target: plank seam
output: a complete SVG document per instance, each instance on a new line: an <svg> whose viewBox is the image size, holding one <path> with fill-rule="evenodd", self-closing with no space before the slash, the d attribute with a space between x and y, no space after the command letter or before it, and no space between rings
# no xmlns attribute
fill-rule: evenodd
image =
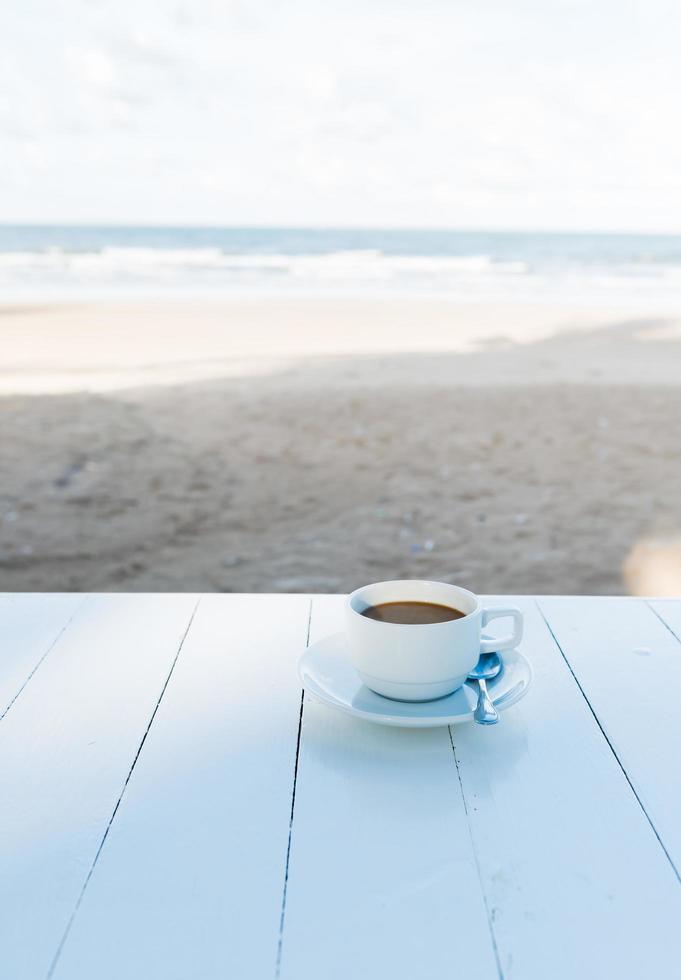
<svg viewBox="0 0 681 980"><path fill-rule="evenodd" d="M471 845L482 897L487 919L490 936L497 968L499 980L504 980L504 975L493 925L493 921L484 885L482 872L475 842L471 821L466 799L452 732L452 725L448 726L449 737L454 759Z"/></svg>
<svg viewBox="0 0 681 980"><path fill-rule="evenodd" d="M65 623L54 637L52 641L32 669L15 694L9 702L0 716L0 721L2 721L24 690L49 654L56 646L66 630L70 625L77 614L81 610L91 596L86 596L75 608Z"/></svg>
<svg viewBox="0 0 681 980"><path fill-rule="evenodd" d="M644 805L635 787L594 709L590 702L588 697L573 669L566 654L558 640L538 600L535 597L535 603L555 643L594 719L613 756L621 770L631 790L672 869L677 879L681 884L681 875L674 862Z"/></svg>
<svg viewBox="0 0 681 980"><path fill-rule="evenodd" d="M50 980L56 968L58 961L76 917L114 821L152 725L171 678L200 603L200 596L192 611L189 621L180 641L169 671L161 689L160 693L123 785L92 863L87 875L72 913L67 924L47 973L46 980Z"/></svg>
<svg viewBox="0 0 681 980"><path fill-rule="evenodd" d="M293 778L293 782L288 837L284 873L284 877L275 969L275 980L280 977L283 947L283 940L290 861L297 781L300 751L304 706L304 689L301 692L298 727ZM310 599L305 647L309 646L313 602Z"/></svg>
<svg viewBox="0 0 681 980"><path fill-rule="evenodd" d="M660 614L651 604L649 600L646 600L646 604L651 611L658 619L662 624L672 635L678 642L681 642L681 637L675 631L666 621Z"/></svg>

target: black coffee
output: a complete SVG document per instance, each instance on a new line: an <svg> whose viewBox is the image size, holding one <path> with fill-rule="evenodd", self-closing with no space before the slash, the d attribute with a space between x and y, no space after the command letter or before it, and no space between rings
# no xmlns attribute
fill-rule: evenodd
<svg viewBox="0 0 681 980"><path fill-rule="evenodd" d="M383 603L368 607L361 614L376 621L397 624L416 624L420 625L446 622L462 618L465 614L455 608L435 603L416 601L397 601Z"/></svg>

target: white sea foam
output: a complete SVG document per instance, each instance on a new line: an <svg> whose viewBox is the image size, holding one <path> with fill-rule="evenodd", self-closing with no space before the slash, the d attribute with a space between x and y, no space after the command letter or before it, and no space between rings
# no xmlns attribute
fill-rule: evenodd
<svg viewBox="0 0 681 980"><path fill-rule="evenodd" d="M479 279L494 280L527 275L528 268L525 262L496 262L488 255L455 256L429 255L387 255L378 250L347 250L320 254L248 253L229 253L215 247L188 248L105 247L99 250L79 252L56 248L35 251L0 252L0 286L9 289L39 284L68 291L80 287L105 287L109 290L164 287L240 290L247 286L264 291L282 289L303 292L327 285L349 291L375 286L387 288L443 291L472 284Z"/></svg>
<svg viewBox="0 0 681 980"><path fill-rule="evenodd" d="M324 251L231 251L213 244L177 247L115 244L95 248L49 247L0 251L0 297L10 298L16 295L42 295L73 296L190 293L325 295L398 295L409 293L465 299L603 299L610 302L630 295L648 301L655 299L681 301L681 263L584 262L565 257L551 261L502 257L482 252L467 254L398 254L376 248L349 248Z"/></svg>
<svg viewBox="0 0 681 980"><path fill-rule="evenodd" d="M200 269L222 271L278 271L294 276L301 275L363 277L373 278L412 273L430 275L456 275L460 273L483 272L522 274L528 270L525 262L496 262L488 255L455 256L423 255L387 255L377 250L351 250L317 254L267 254L253 253L235 254L227 253L218 248L186 248L106 247L96 251L78 252L52 247L43 251L0 252L0 270L32 273L51 270L112 276L122 273L154 273L164 270Z"/></svg>

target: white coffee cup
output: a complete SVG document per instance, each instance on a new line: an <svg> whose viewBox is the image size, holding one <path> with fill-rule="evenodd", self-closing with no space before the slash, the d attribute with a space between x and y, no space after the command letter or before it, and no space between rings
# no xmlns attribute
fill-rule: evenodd
<svg viewBox="0 0 681 980"><path fill-rule="evenodd" d="M523 624L521 611L514 606L484 607L478 596L468 590L445 583L420 580L400 580L371 584L355 590L346 600L347 631L351 660L365 685L380 695L402 701L424 701L446 696L462 685L482 653L513 648L521 641ZM454 608L465 615L453 620L429 624L398 624L375 620L362 614L370 606L399 601L413 601L439 604ZM481 639L481 631L492 619L510 616L514 621L512 634L500 640Z"/></svg>

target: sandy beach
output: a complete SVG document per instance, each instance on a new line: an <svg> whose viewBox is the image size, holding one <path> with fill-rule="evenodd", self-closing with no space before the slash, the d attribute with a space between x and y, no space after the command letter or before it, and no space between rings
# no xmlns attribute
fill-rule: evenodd
<svg viewBox="0 0 681 980"><path fill-rule="evenodd" d="M269 301L0 306L0 469L0 590L343 591L365 581L408 576L445 578L485 593L681 593L681 314L575 306L458 304L441 301L275 300Z"/></svg>

